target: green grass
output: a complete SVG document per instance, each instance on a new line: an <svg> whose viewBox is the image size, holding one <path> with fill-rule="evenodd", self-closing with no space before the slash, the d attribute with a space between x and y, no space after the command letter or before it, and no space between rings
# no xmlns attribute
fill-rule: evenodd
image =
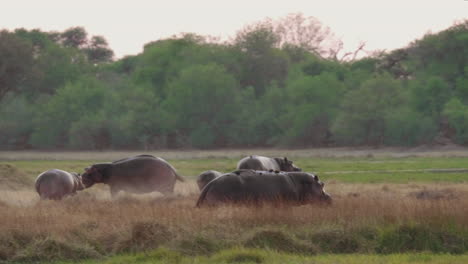
<svg viewBox="0 0 468 264"><path fill-rule="evenodd" d="M97 260L80 262L87 264L103 263L104 264L135 263L139 264L150 263L199 264L205 264L258 263L282 263L297 264L301 263L316 264L364 264L368 263L391 264L420 264L418 263L431 264L461 264L468 263L468 255L457 255L441 254L419 253L380 255L357 254L341 254L309 256L296 255L279 253L275 251L254 249L237 248L222 251L210 256L200 256L194 257L181 255L175 252L165 249L159 249L151 252L128 255L115 256L110 258ZM67 264L73 262L57 262L57 264Z"/></svg>
<svg viewBox="0 0 468 264"><path fill-rule="evenodd" d="M304 171L317 173L323 180L335 180L352 183L387 183L428 182L468 182L468 172L455 172L443 171L439 172L429 171L433 169L463 169L468 168L468 163L466 157L407 157L403 158L301 158L294 161ZM194 159L178 159L168 160L181 174L190 179L194 179L202 172L208 170L217 170L223 172L229 172L235 170L238 159L228 158L198 158ZM43 171L53 168L57 168L69 171L81 172L92 163L105 162L109 160L15 160L7 162L33 178Z"/></svg>

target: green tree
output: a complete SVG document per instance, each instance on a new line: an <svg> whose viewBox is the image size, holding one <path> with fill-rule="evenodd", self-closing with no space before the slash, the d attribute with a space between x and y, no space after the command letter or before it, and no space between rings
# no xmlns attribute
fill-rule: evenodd
<svg viewBox="0 0 468 264"><path fill-rule="evenodd" d="M182 70L178 78L173 80L168 86L168 95L167 99L164 103L164 108L169 115L167 121L170 125L168 127L183 137L186 137L191 146L205 148L226 146L230 140L226 136L236 115L239 89L238 83L222 66L215 64L208 64L204 65L195 65Z"/></svg>
<svg viewBox="0 0 468 264"><path fill-rule="evenodd" d="M444 107L443 113L448 119L450 125L455 128L456 134L456 142L462 144L468 144L468 106L462 103L459 98L453 98L447 102Z"/></svg>
<svg viewBox="0 0 468 264"><path fill-rule="evenodd" d="M60 41L65 47L69 47L77 49L83 48L87 45L88 41L87 36L89 35L83 27L71 27L63 32L63 33L59 34L60 40Z"/></svg>
<svg viewBox="0 0 468 264"><path fill-rule="evenodd" d="M465 68L468 63L468 19L455 24L451 27L436 34L428 34L421 39L413 42L408 49L412 69L418 74L433 76L438 76L448 83L452 88L458 76L464 75Z"/></svg>
<svg viewBox="0 0 468 264"><path fill-rule="evenodd" d="M33 50L32 45L26 41L18 37L13 33L4 30L0 32L0 101L9 92L18 92L31 76L30 73L32 72L34 65Z"/></svg>
<svg viewBox="0 0 468 264"><path fill-rule="evenodd" d="M387 76L379 76L375 78L365 81L358 89L350 91L344 96L341 106L340 112L334 122L332 129L334 135L340 144L354 144L377 145L385 143L386 124L385 119L388 113L403 103L402 96L401 86L399 82Z"/></svg>
<svg viewBox="0 0 468 264"><path fill-rule="evenodd" d="M54 38L57 33L43 32L39 30L33 30L29 31L22 29L15 31L15 34L22 39L32 45L34 61L33 68L28 71L30 77L24 85L24 91L29 97L34 98L41 94L54 94L57 89L64 86L68 82L72 82L84 74L89 73L91 69L87 63L85 55L81 51L74 48L65 47L55 41Z"/></svg>
<svg viewBox="0 0 468 264"><path fill-rule="evenodd" d="M105 85L93 78L89 77L84 77L57 90L56 94L49 99L41 108L34 123L35 129L31 137L31 144L36 147L67 147L70 143L70 129L73 123L89 116L93 116L98 114L105 103L107 97ZM80 148L90 148L94 143L88 141L89 145L81 145ZM93 126L96 124L89 124Z"/></svg>
<svg viewBox="0 0 468 264"><path fill-rule="evenodd" d="M426 79L414 81L410 82L409 86L411 93L411 102L415 109L425 115L430 116L437 119L440 115L446 102L448 101L452 94L452 90L446 82L439 77L432 76Z"/></svg>
<svg viewBox="0 0 468 264"><path fill-rule="evenodd" d="M104 37L100 36L93 36L89 42L88 46L87 47L83 49L87 55L89 61L94 64L100 63L111 62L114 55L114 53L109 47L107 41Z"/></svg>
<svg viewBox="0 0 468 264"><path fill-rule="evenodd" d="M0 104L0 148L17 148L21 149L30 147L28 143L30 135L34 128L33 123L29 121L35 118L37 107L33 105L23 96L16 96L10 95L4 98L6 99Z"/></svg>
<svg viewBox="0 0 468 264"><path fill-rule="evenodd" d="M283 103L287 105L286 111L281 116L282 124L287 128L284 135L283 142L289 144L293 144L297 146L318 146L330 143L331 137L330 128L331 122L335 117L340 101L344 92L344 87L343 83L339 81L333 73L323 73L316 76L304 76L293 81L287 86L288 100Z"/></svg>
<svg viewBox="0 0 468 264"><path fill-rule="evenodd" d="M255 24L246 27L237 33L234 43L235 47L242 53L241 61L242 69L244 70L240 81L242 87L254 87L257 97L259 97L264 93L266 88L274 82L283 87L288 73L289 61L287 54L277 48L279 39L273 30L272 26L268 24Z"/></svg>

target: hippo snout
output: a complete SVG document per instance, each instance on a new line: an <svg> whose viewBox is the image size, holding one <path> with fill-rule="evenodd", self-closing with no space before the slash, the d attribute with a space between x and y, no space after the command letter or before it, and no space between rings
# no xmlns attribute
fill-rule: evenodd
<svg viewBox="0 0 468 264"><path fill-rule="evenodd" d="M326 202L324 203L331 204L332 202L332 198L329 194L324 191L323 192L321 197L321 201Z"/></svg>
<svg viewBox="0 0 468 264"><path fill-rule="evenodd" d="M301 168L296 167L292 170L299 172L303 171L302 170Z"/></svg>

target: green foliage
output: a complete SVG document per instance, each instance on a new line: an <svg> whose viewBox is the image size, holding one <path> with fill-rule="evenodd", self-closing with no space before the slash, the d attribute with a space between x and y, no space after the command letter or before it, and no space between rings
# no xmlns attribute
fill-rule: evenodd
<svg viewBox="0 0 468 264"><path fill-rule="evenodd" d="M147 43L142 53L113 61L113 52L103 36L90 36L83 27L73 27L61 32L19 29L12 32L4 30L0 32L0 148L68 148L72 149L137 148L149 149L186 147L209 148L253 146L257 147L274 146L293 147L343 145L381 145L412 146L437 142L441 139L468 145L468 126L465 115L468 98L468 21L462 21L445 30L435 34L428 34L404 48L356 60L338 61L339 43L330 31L314 18L293 14L277 21L268 20L245 27L229 42L221 42L211 38L189 33ZM331 45L328 50L323 47L327 43Z"/></svg>
<svg viewBox="0 0 468 264"><path fill-rule="evenodd" d="M430 142L437 135L437 125L432 118L425 116L409 107L401 106L386 114L385 119L385 134L384 143L388 145L397 145L412 146Z"/></svg>
<svg viewBox="0 0 468 264"><path fill-rule="evenodd" d="M301 146L316 145L322 145L328 143L330 135L329 129L331 121L335 118L342 95L344 91L344 86L333 74L325 73L312 77L308 76L295 80L289 84L287 88L288 100L296 103L288 105L285 112L281 116L281 123L287 127L283 141L289 145L290 144Z"/></svg>
<svg viewBox="0 0 468 264"><path fill-rule="evenodd" d="M33 47L26 41L18 37L14 34L4 30L0 31L0 101L10 91L18 92L26 80L29 78L32 71L33 61Z"/></svg>
<svg viewBox="0 0 468 264"><path fill-rule="evenodd" d="M444 105L450 97L452 92L448 85L441 78L437 77L431 77L421 81L412 82L410 86L412 103L417 111L421 113L428 116L436 117L440 114L443 109Z"/></svg>
<svg viewBox="0 0 468 264"><path fill-rule="evenodd" d="M0 122L1 126L0 135L0 148L28 148L28 140L30 135L34 128L33 123L28 121L33 119L35 115L35 106L29 103L25 97L6 97L4 103L0 105Z"/></svg>
<svg viewBox="0 0 468 264"><path fill-rule="evenodd" d="M210 255L220 251L225 247L224 241L219 241L211 239L201 235L198 235L193 238L185 239L181 241L179 247L178 245L178 250L185 255L193 256L202 255Z"/></svg>
<svg viewBox="0 0 468 264"><path fill-rule="evenodd" d="M164 103L164 109L170 114L171 124L168 128L178 130L180 135L190 139L190 145L203 148L226 145L227 139L224 134L224 130L229 130L237 111L236 106L238 99L238 84L234 78L223 69L223 67L215 64L208 64L206 65L196 65L183 70L177 79L173 80L168 86L169 93L167 99Z"/></svg>
<svg viewBox="0 0 468 264"><path fill-rule="evenodd" d="M302 242L295 239L280 231L265 230L256 233L249 239L244 243L244 247L256 248L260 248L278 251L283 252L293 253L307 255L312 255L317 253L317 249L313 245Z"/></svg>
<svg viewBox="0 0 468 264"><path fill-rule="evenodd" d="M457 98L453 98L448 102L446 104L443 113L448 119L450 125L455 128L456 132L456 141L459 143L464 144L468 143L468 106L464 104Z"/></svg>
<svg viewBox="0 0 468 264"><path fill-rule="evenodd" d="M357 89L349 92L344 96L341 106L342 110L335 120L332 128L339 142L347 142L353 144L363 144L370 145L381 144L385 143L386 129L385 125L387 116L403 103L401 83L386 76L378 76L365 82Z"/></svg>
<svg viewBox="0 0 468 264"><path fill-rule="evenodd" d="M381 237L379 245L376 250L377 252L386 254L390 253L413 252L429 251L436 253L444 253L459 254L467 251L466 241L466 237L459 233L451 232L447 230L440 230L440 228L418 225L403 225L397 228L385 231Z"/></svg>
<svg viewBox="0 0 468 264"><path fill-rule="evenodd" d="M96 80L91 78L84 78L74 83L71 83L58 90L55 96L50 98L44 105L34 122L38 124L35 128L31 136L31 142L32 146L53 147L67 146L70 141L69 132L74 122L93 119L95 117L89 117L99 112L106 99L106 89L103 84ZM72 129L83 128L87 127L82 125L77 125ZM85 144L82 148L88 148ZM74 142L80 142L79 140Z"/></svg>

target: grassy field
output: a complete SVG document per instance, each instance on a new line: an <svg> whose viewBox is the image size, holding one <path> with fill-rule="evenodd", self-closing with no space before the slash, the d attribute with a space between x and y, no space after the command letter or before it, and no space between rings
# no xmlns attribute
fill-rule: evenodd
<svg viewBox="0 0 468 264"><path fill-rule="evenodd" d="M58 202L52 201L40 201L33 188L35 178L40 172L53 168L79 172L91 164L143 153L129 152L0 152L0 262L12 263L50 262L109 263L468 263L468 175L467 151L415 152L388 150L303 150L299 151L259 150L164 152L144 152L165 158L189 181L176 184L175 195L163 196L159 194L135 195L122 193L113 201L106 186L98 185ZM251 153L273 156L287 156L305 171L318 173L325 183L325 188L334 198L333 206L325 207L311 205L280 209L271 207L256 208L225 206L210 209L194 207L199 192L194 180L200 172L211 169L227 172L234 170L238 159Z"/></svg>
<svg viewBox="0 0 468 264"><path fill-rule="evenodd" d="M304 263L317 264L377 264L425 264L429 263L438 264L464 264L468 263L468 255L430 254L426 253L408 254L375 255L355 254L342 254L311 256L305 256L281 253L273 251L252 249L237 248L239 249L225 250L208 257L206 256L199 256L193 257L189 256L185 256L163 249L156 250L152 252L136 254L136 255L117 256L106 260L90 261L82 262L85 264L95 264L99 263L108 264L132 263L171 264L218 264L243 263L300 264ZM57 262L61 264L67 262Z"/></svg>

